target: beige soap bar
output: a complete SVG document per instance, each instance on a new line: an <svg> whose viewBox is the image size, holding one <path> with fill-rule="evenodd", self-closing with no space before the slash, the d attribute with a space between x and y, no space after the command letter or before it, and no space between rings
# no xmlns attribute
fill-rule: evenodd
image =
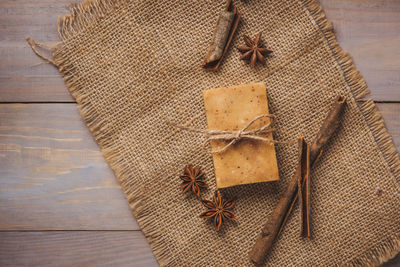
<svg viewBox="0 0 400 267"><path fill-rule="evenodd" d="M263 141L246 139L241 139L240 141L223 152L217 154L213 154L214 165L217 188L221 188L245 184L278 180L279 176L275 148L272 143ZM250 84L203 91L208 127L209 129L228 130L237 130L241 129L245 126L255 117L262 114L268 113L268 104L266 96L266 85L263 83ZM211 140L211 150L216 151L224 147L228 143L227 141ZM269 122L269 118L263 118L255 122L249 129L258 128ZM272 139L272 133L265 136Z"/></svg>

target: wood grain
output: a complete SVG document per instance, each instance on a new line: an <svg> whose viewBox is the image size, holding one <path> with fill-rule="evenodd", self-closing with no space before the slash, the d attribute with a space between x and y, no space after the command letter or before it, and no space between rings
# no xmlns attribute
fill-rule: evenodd
<svg viewBox="0 0 400 267"><path fill-rule="evenodd" d="M139 229L131 214L124 196L117 181L112 172L105 163L101 153L79 115L75 104L0 104L0 230L132 230ZM400 103L378 104L387 123L388 128L397 147L400 148Z"/></svg>
<svg viewBox="0 0 400 267"><path fill-rule="evenodd" d="M367 82L373 99L381 101L400 101L400 53L398 52L400 45L400 1L396 0L320 0L321 3L329 19L333 24L337 37L342 48L350 53L357 67Z"/></svg>
<svg viewBox="0 0 400 267"><path fill-rule="evenodd" d="M143 235L140 231L116 231L106 232L88 231L84 232L76 231L64 231L62 232L0 232L0 266L141 266L152 267L158 265Z"/></svg>
<svg viewBox="0 0 400 267"><path fill-rule="evenodd" d="M400 103L378 103L377 106L383 117L387 128L398 151L399 153L400 151Z"/></svg>
<svg viewBox="0 0 400 267"><path fill-rule="evenodd" d="M86 230L134 230L139 228L131 213L124 195L117 180L108 166L87 128L81 119L75 104L1 104L0 109L0 230Z"/></svg>
<svg viewBox="0 0 400 267"><path fill-rule="evenodd" d="M61 76L56 68L45 63L33 53L25 40L27 36L31 36L42 42L49 44L59 42L56 23L58 16L68 13L67 5L71 2L79 2L68 0L19 0L15 1L9 0L2 0L0 3L0 102L41 102L52 101L67 102L74 101L68 91Z"/></svg>
<svg viewBox="0 0 400 267"><path fill-rule="evenodd" d="M56 28L57 17L67 13L66 5L73 0L1 0L0 5L0 102L68 102L73 101L66 88L56 68L43 63L41 59L35 55L25 41L26 36L30 36L44 43L54 43L59 41ZM367 81L374 100L381 101L400 101L400 54L397 49L400 45L400 1L396 0L320 0L325 10L329 19L333 22L340 44L352 55L357 66Z"/></svg>

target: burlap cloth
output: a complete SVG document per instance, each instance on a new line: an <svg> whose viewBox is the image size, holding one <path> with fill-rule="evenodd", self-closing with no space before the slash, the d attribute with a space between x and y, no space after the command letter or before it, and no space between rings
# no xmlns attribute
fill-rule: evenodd
<svg viewBox="0 0 400 267"><path fill-rule="evenodd" d="M202 148L204 139L199 135L170 128L168 121L204 128L206 124L201 91L206 89L262 81L266 82L271 112L277 116L275 138L283 140L294 140L301 132L309 142L314 138L335 95L345 95L348 100L341 128L330 142L326 151L312 172L312 240L300 238L298 207L295 208L285 228L267 257L264 264L277 266L356 265L377 265L394 256L400 249L400 160L373 102L362 100L369 93L366 84L349 57L338 45L332 29L318 3L312 0L234 1L243 18L219 72L207 72L200 67L208 47L218 14L226 3L222 0L138 0L126 1L94 0L71 6L71 14L63 17L58 21L61 43L52 48L53 62L60 70L70 91L77 101L82 115L102 150L106 159L121 182L132 210L161 265L178 266L251 266L247 255L269 214L277 203L296 167L297 145L277 145L277 152L281 181L241 186L221 191L226 197L237 196L237 204L234 210L238 219L237 223L227 223L220 232L216 232L212 223L198 217L204 208L195 197L182 195L179 188L179 176L187 163L203 166L210 189L203 193L204 198L211 198L215 187L212 159ZM253 36L260 31L264 32L263 41L274 53L267 59L268 67L258 66L254 69L239 59L239 52L234 47L242 43L243 34ZM374 193L377 187L382 189L382 195Z"/></svg>

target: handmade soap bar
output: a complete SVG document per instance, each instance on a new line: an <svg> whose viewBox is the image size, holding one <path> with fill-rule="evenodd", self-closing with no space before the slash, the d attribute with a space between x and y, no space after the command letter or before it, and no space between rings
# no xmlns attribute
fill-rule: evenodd
<svg viewBox="0 0 400 267"><path fill-rule="evenodd" d="M244 138L221 153L213 154L214 165L217 188L223 188L237 185L278 180L279 176L274 144L269 142ZM256 83L252 84L203 91L204 100L208 126L209 129L224 130L237 130L241 129L245 126L254 118L259 115L268 113L268 105L266 95L266 87L264 83ZM211 147L214 152L224 147L229 142L222 140L211 140ZM269 122L269 118L262 118L254 123L249 129L259 128ZM265 137L272 139L272 133L268 133Z"/></svg>

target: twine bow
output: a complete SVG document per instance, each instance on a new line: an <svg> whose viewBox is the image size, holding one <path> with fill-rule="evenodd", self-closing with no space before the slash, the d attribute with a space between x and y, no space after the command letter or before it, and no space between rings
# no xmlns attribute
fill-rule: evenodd
<svg viewBox="0 0 400 267"><path fill-rule="evenodd" d="M274 131L272 125L275 119L275 116L271 114L262 114L254 118L246 125L242 129L229 131L229 130L198 129L190 127L178 125L174 124L175 127L188 131L199 133L203 134L207 139L207 141L218 140L231 141L222 148L216 151L212 151L209 153L214 154L221 153L227 150L231 146L235 144L244 138L269 142L272 143L287 143L285 142L275 141L275 140L265 137L259 135L270 133ZM270 121L261 127L251 130L247 129L254 124L258 120L263 118L270 118Z"/></svg>

